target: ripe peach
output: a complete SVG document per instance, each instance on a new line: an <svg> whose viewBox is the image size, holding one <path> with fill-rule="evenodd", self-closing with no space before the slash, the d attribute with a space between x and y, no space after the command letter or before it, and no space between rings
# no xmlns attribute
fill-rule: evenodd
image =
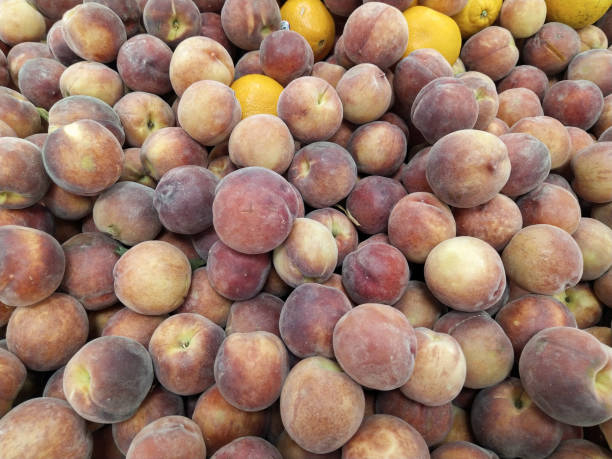
<svg viewBox="0 0 612 459"><path fill-rule="evenodd" d="M563 166L570 160L571 144L571 139L567 130L561 122L554 118L545 116L528 117L517 121L511 128L511 133L525 133L530 134L545 144L549 151L551 162L550 166L552 170Z"/></svg>
<svg viewBox="0 0 612 459"><path fill-rule="evenodd" d="M406 136L399 127L386 121L372 121L357 128L350 137L347 148L355 160L359 172L372 175L391 176L397 171L405 159L407 150L407 141Z"/></svg>
<svg viewBox="0 0 612 459"><path fill-rule="evenodd" d="M586 130L590 129L597 121L602 113L604 102L602 93L598 86L590 81L584 80L564 80L558 82L551 86L547 92L542 105L546 114L557 119L566 126L574 126Z"/></svg>
<svg viewBox="0 0 612 459"><path fill-rule="evenodd" d="M583 199L595 203L604 203L609 202L612 198L612 187L610 187L608 177L612 170L612 143L601 141L583 149L574 156L571 161L571 167L574 177L572 183L572 187L578 196Z"/></svg>
<svg viewBox="0 0 612 459"><path fill-rule="evenodd" d="M528 65L532 65L541 69L548 75L554 75L564 70L575 55L579 53L581 43L578 33L573 29L567 25L559 22L548 22L541 27L538 32L527 40L523 48L522 54L523 62Z"/></svg>
<svg viewBox="0 0 612 459"><path fill-rule="evenodd" d="M519 53L510 31L503 27L495 26L489 26L469 38L464 44L461 50L460 58L468 70L474 70L485 74L495 81L497 81L509 74L518 61Z"/></svg>
<svg viewBox="0 0 612 459"><path fill-rule="evenodd" d="M517 88L524 88L529 89L535 93L541 101L543 100L545 93L548 88L549 84L548 78L542 70L536 67L529 65L520 65L513 68L508 75L498 82L498 90L500 93L508 89Z"/></svg>
<svg viewBox="0 0 612 459"><path fill-rule="evenodd" d="M277 30L266 35L260 45L260 64L264 74L272 78L284 86L298 77L309 75L311 74L314 62L314 56L313 51L306 39L296 32L291 30Z"/></svg>
<svg viewBox="0 0 612 459"><path fill-rule="evenodd" d="M169 74L172 51L161 39L149 34L140 34L134 36L126 41L119 50L117 58L117 71L127 87L134 91L142 91L160 95L166 94L172 89Z"/></svg>
<svg viewBox="0 0 612 459"><path fill-rule="evenodd" d="M49 110L56 102L62 98L59 82L62 74L66 67L54 59L44 58L33 58L24 63L19 72L19 91L35 105L39 107Z"/></svg>
<svg viewBox="0 0 612 459"><path fill-rule="evenodd" d="M170 3L163 0L151 0L146 3L142 11L142 20L145 30L150 34L160 38L172 48L176 48L179 43L188 38L199 34L201 30L201 18L199 10L193 1L185 0L174 0Z"/></svg>
<svg viewBox="0 0 612 459"><path fill-rule="evenodd" d="M153 316L140 314L133 311L128 308L123 307L109 318L101 332L101 336L122 336L133 339L141 344L146 348L148 348L151 337L158 326L162 322L167 318L167 315L159 315Z"/></svg>
<svg viewBox="0 0 612 459"><path fill-rule="evenodd" d="M607 49L594 49L587 51L581 52L574 57L569 63L567 71L567 79L572 80L587 80L592 82L597 85L602 92L604 97L612 93L612 79L609 72L612 67L612 53Z"/></svg>
<svg viewBox="0 0 612 459"><path fill-rule="evenodd" d="M262 41L269 34L280 29L281 21L280 9L278 3L274 0L260 0L253 2L246 0L226 0L223 4L221 11L221 20L224 32L232 43L242 49L250 51L259 49Z"/></svg>
<svg viewBox="0 0 612 459"><path fill-rule="evenodd" d="M547 224L556 226L566 231L570 234L574 233L578 227L581 217L581 211L579 203L575 196L570 192L559 186L548 183L543 183L532 191L522 196L517 200L517 204L522 214L524 226L539 224Z"/></svg>
<svg viewBox="0 0 612 459"><path fill-rule="evenodd" d="M24 0L5 0L0 3L0 14L3 18L3 22L0 26L0 39L9 46L13 46L23 42L37 42L44 38L46 30L46 26L44 16L31 4Z"/></svg>
<svg viewBox="0 0 612 459"><path fill-rule="evenodd" d="M225 330L227 335L234 333L245 333L257 331L265 331L280 337L279 324L279 319L284 302L279 298L271 294L263 292L248 300L234 302L231 307L228 315Z"/></svg>

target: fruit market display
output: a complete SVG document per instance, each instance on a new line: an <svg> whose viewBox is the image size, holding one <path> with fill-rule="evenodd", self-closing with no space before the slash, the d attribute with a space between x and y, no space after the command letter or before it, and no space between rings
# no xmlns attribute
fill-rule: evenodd
<svg viewBox="0 0 612 459"><path fill-rule="evenodd" d="M495 459L612 459L612 45L612 0L0 0L0 459Z"/></svg>

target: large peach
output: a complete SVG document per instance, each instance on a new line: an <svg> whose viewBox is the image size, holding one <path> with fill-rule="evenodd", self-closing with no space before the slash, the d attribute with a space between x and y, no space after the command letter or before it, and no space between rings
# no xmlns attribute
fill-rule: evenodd
<svg viewBox="0 0 612 459"><path fill-rule="evenodd" d="M581 218L581 211L579 203L575 196L569 191L560 186L548 183L543 183L532 191L522 196L517 200L517 204L521 212L524 226L539 224L547 224L559 227L572 235L577 229Z"/></svg>
<svg viewBox="0 0 612 459"><path fill-rule="evenodd" d="M522 87L531 90L537 95L540 100L543 100L545 93L549 86L548 76L540 69L531 65L520 65L512 69L508 75L498 82L498 91L501 92L509 89Z"/></svg>
<svg viewBox="0 0 612 459"><path fill-rule="evenodd" d="M260 63L264 74L272 78L284 86L296 78L311 74L314 62L314 57L313 50L304 37L295 31L289 30L278 30L268 34L263 40L260 46Z"/></svg>
<svg viewBox="0 0 612 459"><path fill-rule="evenodd" d="M13 46L23 42L36 42L44 38L46 30L45 18L33 5L24 0L5 0L0 3L0 15L3 19L0 29L0 40L9 45Z"/></svg>
<svg viewBox="0 0 612 459"><path fill-rule="evenodd" d="M539 98L533 91L527 88L517 87L519 88L510 88L499 93L499 109L497 113L497 117L505 122L508 126L512 126L522 118L545 115Z"/></svg>
<svg viewBox="0 0 612 459"><path fill-rule="evenodd" d="M567 70L567 79L572 80L587 80L592 82L597 85L602 92L604 96L608 96L612 91L612 80L609 70L612 69L612 53L607 49L594 49L588 51L582 52L578 54L571 60Z"/></svg>
<svg viewBox="0 0 612 459"><path fill-rule="evenodd" d="M281 25L281 16L278 3L274 0L260 0L253 2L249 0L226 0L223 4L221 11L221 20L224 32L232 43L244 50L257 50L266 36L274 31L279 30Z"/></svg>
<svg viewBox="0 0 612 459"><path fill-rule="evenodd" d="M56 102L62 98L59 82L61 76L66 67L54 59L44 58L33 58L24 63L19 72L19 91L26 97L36 106L49 110Z"/></svg>
<svg viewBox="0 0 612 459"><path fill-rule="evenodd" d="M570 160L571 144L571 138L565 126L558 120L549 116L526 117L518 121L511 127L511 133L525 133L530 134L545 144L548 148L551 161L550 168L554 169L558 168L566 164Z"/></svg>
<svg viewBox="0 0 612 459"><path fill-rule="evenodd" d="M163 0L151 0L146 3L142 11L142 20L145 30L150 34L159 38L173 48L185 39L199 34L201 30L201 18L199 10L193 1L187 0L174 0L169 3Z"/></svg>
<svg viewBox="0 0 612 459"><path fill-rule="evenodd" d="M525 42L522 53L522 57L525 64L532 65L541 69L548 75L553 75L558 73L565 69L574 56L580 52L580 47L581 43L578 33L573 29L567 25L559 22L548 22L541 27L539 31Z"/></svg>
<svg viewBox="0 0 612 459"><path fill-rule="evenodd" d="M518 61L519 56L519 52L516 46L512 35L510 31L503 27L495 26L489 26L469 38L462 47L460 56L467 69L481 72L485 74L495 81L499 80L509 74Z"/></svg>
<svg viewBox="0 0 612 459"><path fill-rule="evenodd" d="M347 148L355 160L359 172L372 175L391 176L397 172L406 157L407 145L407 138L401 128L387 121L374 121L357 127L348 140Z"/></svg>
<svg viewBox="0 0 612 459"><path fill-rule="evenodd" d="M584 266L582 280L585 281L595 280L602 276L612 265L612 230L608 226L596 219L583 217L580 221L576 230L572 235L580 247L583 257Z"/></svg>
<svg viewBox="0 0 612 459"><path fill-rule="evenodd" d="M549 174L551 163L551 156L547 145L529 133L511 133L503 134L500 138L506 146L511 165L511 171L507 182L501 190L502 193L510 197L516 197L524 194L534 189L542 183Z"/></svg>
<svg viewBox="0 0 612 459"><path fill-rule="evenodd" d="M585 200L595 203L604 203L609 202L612 198L612 188L610 185L609 177L612 172L612 142L598 142L583 149L574 156L571 161L571 167L574 177L572 183L572 187L579 197Z"/></svg>
<svg viewBox="0 0 612 459"><path fill-rule="evenodd" d="M587 80L564 80L558 82L551 86L544 97L543 104L544 113L549 116L555 118L567 126L574 126L586 130L590 129L598 120L602 112L604 104L603 94L599 87L592 82Z"/></svg>
<svg viewBox="0 0 612 459"><path fill-rule="evenodd" d="M123 82L120 76L116 71L105 65L97 62L89 61L81 61L73 64L65 69L60 78L60 91L64 97L79 95L95 97L109 105L114 105L124 94L125 90Z"/></svg>
<svg viewBox="0 0 612 459"><path fill-rule="evenodd" d="M543 25L546 19L547 8L544 0L510 0L503 3L500 12L499 21L501 26L509 30L512 34L514 38L526 38L535 34Z"/></svg>
<svg viewBox="0 0 612 459"><path fill-rule="evenodd" d="M153 35L145 34L140 34L134 36L126 41L119 50L117 58L117 71L127 87L135 91L142 91L160 95L168 93L172 88L169 75L169 71L172 55L172 51L165 42Z"/></svg>

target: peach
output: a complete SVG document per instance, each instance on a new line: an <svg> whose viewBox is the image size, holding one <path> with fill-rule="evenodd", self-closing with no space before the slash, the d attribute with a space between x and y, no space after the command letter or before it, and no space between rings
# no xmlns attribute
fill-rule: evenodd
<svg viewBox="0 0 612 459"><path fill-rule="evenodd" d="M428 155L426 170L427 181L436 195L447 204L457 207L472 207L485 203L494 197L505 185L510 175L510 162L505 144L497 137L486 132L468 129L451 133L445 136L433 146Z"/></svg>
<svg viewBox="0 0 612 459"><path fill-rule="evenodd" d="M382 70L372 63L362 63L356 65L345 72L337 83L335 88L342 103L344 119L355 124L362 124L371 122L381 117L387 110L391 104L392 88L390 83Z"/></svg>
<svg viewBox="0 0 612 459"><path fill-rule="evenodd" d="M584 266L582 280L587 281L594 280L602 276L612 265L612 254L610 250L612 242L612 230L608 226L596 219L584 217L580 219L577 229L572 235L580 247L583 257Z"/></svg>
<svg viewBox="0 0 612 459"><path fill-rule="evenodd" d="M174 0L170 3L163 0L151 0L146 3L142 11L142 19L145 30L150 34L159 38L173 48L186 39L199 34L201 30L201 18L199 10L192 0Z"/></svg>
<svg viewBox="0 0 612 459"><path fill-rule="evenodd" d="M455 405L451 404L453 419L451 429L443 441L442 445L451 444L455 442L473 442L474 440L470 425L469 414L466 410Z"/></svg>
<svg viewBox="0 0 612 459"><path fill-rule="evenodd" d="M542 104L546 115L550 116L555 118L565 125L578 127L585 130L590 129L598 120L603 110L604 102L602 93L598 86L590 81L584 80L563 80L551 86L547 92Z"/></svg>
<svg viewBox="0 0 612 459"><path fill-rule="evenodd" d="M341 459L341 450L339 449L326 454L317 454L308 452L301 447L289 436L285 430L283 430L276 441L276 446L283 458L288 459Z"/></svg>
<svg viewBox="0 0 612 459"><path fill-rule="evenodd" d="M352 11L345 24L343 32L344 42L347 57L356 64L365 63L371 63L382 69L390 67L402 58L407 46L409 33L407 24L400 10L390 5L379 2L367 2Z"/></svg>
<svg viewBox="0 0 612 459"><path fill-rule="evenodd" d="M262 41L260 47L260 63L263 73L285 86L294 79L311 74L314 62L314 57L313 50L305 38L298 33L291 30L277 30L266 35Z"/></svg>
<svg viewBox="0 0 612 459"><path fill-rule="evenodd" d="M578 245L567 232L555 226L544 224L537 224L525 227L515 234L502 253L502 258L508 279L513 281L523 288L531 292L551 295L562 291L571 286L576 285L582 276L583 268L582 254Z"/></svg>
<svg viewBox="0 0 612 459"><path fill-rule="evenodd" d="M0 86L0 121L2 121L20 137L23 138L39 132L41 129L41 118L35 106L22 95L14 90Z"/></svg>
<svg viewBox="0 0 612 459"><path fill-rule="evenodd" d="M321 141L312 143L298 150L293 158L286 177L298 190L307 204L315 208L322 208L334 205L348 196L357 181L357 167L353 158L345 148L330 142Z"/></svg>
<svg viewBox="0 0 612 459"><path fill-rule="evenodd" d="M81 60L81 58L72 51L65 40L63 32L63 22L60 18L48 29L46 40L47 40L47 44L54 58L65 66L69 66ZM78 2L71 6L76 6Z"/></svg>
<svg viewBox="0 0 612 459"><path fill-rule="evenodd" d="M563 432L562 425L542 412L525 391L520 379L512 377L494 386L486 388L479 392L474 400L471 410L471 418L474 435L478 443L497 452L503 457L547 457L560 443Z"/></svg>
<svg viewBox="0 0 612 459"><path fill-rule="evenodd" d="M126 245L132 246L144 241L152 240L159 233L161 226L158 215L153 204L154 192L151 188L139 183L126 181L116 183L100 194L93 207L93 218L97 229Z"/></svg>
<svg viewBox="0 0 612 459"><path fill-rule="evenodd" d="M205 457L207 451L204 439L198 425L188 418L176 415L172 415L159 418L142 428L134 438L126 454L126 459L159 459L167 457L173 459L184 459L200 457Z"/></svg>
<svg viewBox="0 0 612 459"><path fill-rule="evenodd" d="M282 175L288 169L294 156L295 146L293 138L286 124L276 116L268 114L255 114L240 121L235 127L230 135L228 146L230 160L239 167L258 166L270 169Z"/></svg>
<svg viewBox="0 0 612 459"><path fill-rule="evenodd" d="M358 181L346 200L346 206L348 214L354 221L358 229L364 233L369 234L374 234L386 231L390 213L395 204L407 194L405 188L397 181L387 177L383 177L374 175L366 177Z"/></svg>
<svg viewBox="0 0 612 459"><path fill-rule="evenodd" d="M437 10L444 14L448 16L453 16L459 13L467 4L467 0L453 0L449 1L441 0L421 0L420 5ZM413 1L408 1L403 3L408 6L405 8L399 8L402 10L408 9L406 8L412 5ZM394 3L398 3L397 1Z"/></svg>
<svg viewBox="0 0 612 459"><path fill-rule="evenodd" d="M285 283L280 277L273 266L272 266L269 273L263 288L263 292L271 294L280 298L284 298L291 292L292 288ZM327 282L333 281L335 276L341 277L337 274L333 274ZM331 286L337 287L338 283Z"/></svg>
<svg viewBox="0 0 612 459"><path fill-rule="evenodd" d="M538 96L531 90L526 88L519 87L517 88L511 88L504 91L499 94L499 110L496 116L505 122L508 126L512 126L522 118L540 116L545 115Z"/></svg>
<svg viewBox="0 0 612 459"><path fill-rule="evenodd" d="M424 459L429 457L428 447L423 438L415 428L403 420L395 416L383 414L376 414L365 419L362 425L356 433L342 448L342 457L348 459L354 459L368 457L388 458L397 457L409 457L417 459ZM386 438L386 442L380 442L380 438Z"/></svg>
<svg viewBox="0 0 612 459"><path fill-rule="evenodd" d="M184 302L176 311L178 313L197 313L209 319L218 325L224 327L229 313L232 302L217 293L211 286L208 277L208 272L206 266L193 271L191 285Z"/></svg>
<svg viewBox="0 0 612 459"><path fill-rule="evenodd" d="M234 67L231 56L221 44L211 38L200 36L196 36L185 39L177 46L170 61L169 76L173 88L178 97L182 97L186 89L194 83L203 80L214 80L229 86L234 79Z"/></svg>
<svg viewBox="0 0 612 459"><path fill-rule="evenodd" d="M227 154L223 156L219 156L212 159L210 161L208 168L212 172L220 179L224 178L224 177L232 172L236 171L238 168L231 160Z"/></svg>
<svg viewBox="0 0 612 459"><path fill-rule="evenodd" d="M594 49L578 53L571 61L567 70L567 78L570 80L587 80L592 82L597 85L605 97L612 92L612 80L608 71L612 66L612 53L606 49Z"/></svg>
<svg viewBox="0 0 612 459"><path fill-rule="evenodd" d="M0 419L10 410L14 399L17 397L26 380L27 372L26 368L19 358L14 354L2 348L0 350L0 368L2 371L0 379Z"/></svg>
<svg viewBox="0 0 612 459"><path fill-rule="evenodd" d="M124 307L117 311L109 318L101 332L101 336L122 336L133 339L141 344L146 348L148 348L151 337L156 329L167 317L166 315L152 316L145 315L134 312L129 309Z"/></svg>
<svg viewBox="0 0 612 459"><path fill-rule="evenodd" d="M608 49L608 39L604 31L595 25L591 24L577 30L579 36L581 41L581 52L587 51L593 49Z"/></svg>
<svg viewBox="0 0 612 459"><path fill-rule="evenodd" d="M520 65L513 68L508 75L498 82L498 90L500 93L509 89L518 88L524 88L529 89L535 93L542 102L546 91L549 85L548 78L544 72L540 69L531 65Z"/></svg>
<svg viewBox="0 0 612 459"><path fill-rule="evenodd" d="M479 107L474 92L462 80L452 77L441 77L433 80L422 88L417 95L411 109L410 118L415 127L431 145L446 135L455 131L473 129L478 117Z"/></svg>
<svg viewBox="0 0 612 459"><path fill-rule="evenodd" d="M466 360L466 378L464 387L472 389L479 389L497 384L502 381L509 375L514 363L514 354L511 342L500 326L485 312L477 312L473 313L452 311L441 317L434 326L434 331L438 332L447 333L453 337L460 345Z"/></svg>
<svg viewBox="0 0 612 459"><path fill-rule="evenodd" d="M117 14L111 8L99 3L85 3L76 6L65 12L62 17L63 25L63 35L70 49L81 58L92 61L103 63L108 63L115 60L121 46L127 39L126 28Z"/></svg>
<svg viewBox="0 0 612 459"><path fill-rule="evenodd" d="M316 454L325 454L336 450L346 443L358 430L363 418L365 407L365 398L361 386L354 381L333 361L323 357L316 356L306 358L298 362L290 371L283 386L280 398L280 411L283 424L290 437L303 449ZM317 423L312 423L313 416L317 419Z"/></svg>
<svg viewBox="0 0 612 459"><path fill-rule="evenodd" d="M342 75L346 72L345 68L339 65L328 62L323 61L319 61L312 66L311 76L319 77L327 81L331 86L335 88Z"/></svg>
<svg viewBox="0 0 612 459"><path fill-rule="evenodd" d="M565 304L556 299L549 296L528 294L509 302L500 309L495 318L511 341L516 359L520 357L523 349L531 337L542 329L557 326L576 327L576 320Z"/></svg>
<svg viewBox="0 0 612 459"><path fill-rule="evenodd" d="M426 177L427 156L432 147L425 147L412 156L406 165L401 168L400 180L404 187L409 193L420 192L432 192Z"/></svg>
<svg viewBox="0 0 612 459"><path fill-rule="evenodd" d="M18 88L18 75L21 68L28 60L36 58L48 58L52 59L54 57L49 47L45 43L35 42L23 42L14 46L7 52L5 52L10 78L16 88Z"/></svg>
<svg viewBox="0 0 612 459"><path fill-rule="evenodd" d="M168 93L172 88L169 73L172 51L165 42L153 35L145 34L138 34L128 39L119 49L117 57L117 71L127 87L134 91L141 91L161 95Z"/></svg>
<svg viewBox="0 0 612 459"><path fill-rule="evenodd" d="M413 280L409 281L405 292L402 296L393 306L404 314L414 328L419 327L423 327L432 328L437 319L446 311L446 307L441 304L431 293L424 282Z"/></svg>
<svg viewBox="0 0 612 459"><path fill-rule="evenodd" d="M571 167L574 177L572 183L572 187L578 196L583 199L595 203L605 203L612 200L612 188L609 184L608 177L612 170L612 142L601 142L601 141L583 149L574 156L571 161Z"/></svg>
<svg viewBox="0 0 612 459"><path fill-rule="evenodd" d="M283 302L280 298L268 293L261 293L251 299L233 303L230 309L225 330L227 335L234 333L245 333L257 331L265 331L280 337L279 326L279 317L283 306Z"/></svg>
<svg viewBox="0 0 612 459"><path fill-rule="evenodd" d="M566 305L574 317L578 328L583 329L593 326L601 321L603 310L602 305L591 288L590 284L586 282L582 282L573 287L568 288L564 291L554 295L554 297Z"/></svg>
<svg viewBox="0 0 612 459"><path fill-rule="evenodd" d="M125 157L121 175L118 181L130 181L142 184L151 188L156 187L156 181L148 174L142 161L141 162L140 154L141 148L132 147L124 149L124 155Z"/></svg>
<svg viewBox="0 0 612 459"><path fill-rule="evenodd" d="M258 458L281 459L283 458L277 448L267 441L261 438L252 436L238 438L224 446L211 456L211 459L231 459L235 457L249 457Z"/></svg>
<svg viewBox="0 0 612 459"><path fill-rule="evenodd" d="M14 459L26 457L59 457L67 459L78 459L91 456L93 446L91 434L87 429L85 422L65 401L47 397L36 397L25 402L16 407L0 419L0 447L6 459Z"/></svg>
<svg viewBox="0 0 612 459"><path fill-rule="evenodd" d="M602 112L599 118L592 128L592 132L596 137L600 137L612 124L612 93L604 98L604 102Z"/></svg>
<svg viewBox="0 0 612 459"><path fill-rule="evenodd" d="M125 454L128 450L133 440L136 436L144 427L158 419L167 416L176 416L183 415L184 410L183 405L183 401L180 396L167 391L160 386L155 386L144 400L134 415L127 420L112 425L112 437L119 450Z"/></svg>
<svg viewBox="0 0 612 459"><path fill-rule="evenodd" d="M579 203L575 196L570 192L559 186L547 183L543 183L535 189L517 199L517 204L522 214L524 226L539 224L546 224L556 226L566 231L570 234L574 233L578 227L581 217L581 211Z"/></svg>
<svg viewBox="0 0 612 459"><path fill-rule="evenodd" d="M427 328L421 327L415 329L417 341L414 370L408 381L400 387L401 393L411 400L427 406L444 406L453 400L459 393L464 384L466 377L466 359L459 344L451 335L436 332Z"/></svg>
<svg viewBox="0 0 612 459"><path fill-rule="evenodd" d="M334 327L340 318L351 309L351 305L347 297L337 289L313 283L299 285L288 297L282 309L279 320L280 335L291 352L301 358L317 355L332 358L334 354L332 343L332 338Z"/></svg>
<svg viewBox="0 0 612 459"><path fill-rule="evenodd" d="M65 263L64 254L57 240L48 234L39 230L20 226L8 225L0 227L0 265L3 269L0 269L0 301L9 306L28 306L43 300L51 295L59 286L64 275Z"/></svg>
<svg viewBox="0 0 612 459"><path fill-rule="evenodd" d="M549 457L549 459L572 459L581 455L595 459L609 459L611 456L609 451L598 445L590 441L583 439L567 439L569 440L562 441L559 446Z"/></svg>
<svg viewBox="0 0 612 459"><path fill-rule="evenodd" d="M41 201L51 212L55 217L67 220L78 220L89 215L92 211L94 200L90 197L77 195L69 192L52 183L47 192Z"/></svg>
<svg viewBox="0 0 612 459"><path fill-rule="evenodd" d="M498 459L499 457L494 452L467 441L455 441L453 442L445 443L434 449L431 453L431 459Z"/></svg>
<svg viewBox="0 0 612 459"><path fill-rule="evenodd" d="M63 96L66 97L77 95L89 96L97 98L109 105L114 105L124 94L124 85L119 74L114 70L101 63L88 61L82 61L73 64L66 68L60 78L60 89Z"/></svg>
<svg viewBox="0 0 612 459"><path fill-rule="evenodd" d="M120 18L126 28L126 32L128 38L136 34L140 29L140 17L142 13L137 0L129 0L125 1L121 0L84 0L83 3L100 3L112 9Z"/></svg>
<svg viewBox="0 0 612 459"><path fill-rule="evenodd" d="M506 146L511 164L511 171L510 176L507 182L501 190L501 193L511 197L516 197L524 194L540 186L548 175L550 170L551 158L548 148L544 143L529 133L510 133L500 136L500 140L502 140Z"/></svg>
<svg viewBox="0 0 612 459"><path fill-rule="evenodd" d="M523 62L528 65L532 65L539 68L549 76L554 75L564 70L575 55L579 53L581 44L578 33L573 29L567 25L559 22L550 22L543 25L536 34L529 38L525 43L522 52Z"/></svg>
<svg viewBox="0 0 612 459"><path fill-rule="evenodd" d="M160 241L146 241L138 244L127 251L114 266L113 271L115 293L120 301L135 312L148 315L157 315L167 313L174 310L184 301L190 285L191 277L191 268L188 260L181 250L166 242Z"/></svg>
<svg viewBox="0 0 612 459"><path fill-rule="evenodd" d="M218 185L213 203L213 224L220 239L227 245L235 250L249 254L269 252L280 245L290 233L298 208L298 196L289 183L281 176L267 169L259 167L247 167L228 174Z"/></svg>
<svg viewBox="0 0 612 459"><path fill-rule="evenodd" d="M94 311L88 311L89 327L89 338L94 339L102 336L102 332L107 323L113 315L117 312L123 308L120 304L116 304L100 310Z"/></svg>
<svg viewBox="0 0 612 459"><path fill-rule="evenodd" d="M534 402L547 414L558 421L577 426L590 426L600 423L609 418L611 406L607 401L608 385L610 370L610 352L608 347L600 343L596 338L584 331L568 327L553 327L541 331L532 337L523 350L519 363L519 370L524 388ZM550 367L559 368L560 363L566 370L563 378L555 377L558 371Z"/></svg>
<svg viewBox="0 0 612 459"><path fill-rule="evenodd" d="M526 38L535 34L545 24L547 8L544 0L510 0L503 3L500 11L499 22L501 26L509 30L512 34L514 38Z"/></svg>
<svg viewBox="0 0 612 459"><path fill-rule="evenodd" d="M329 139L340 127L343 116L343 104L338 93L327 81L317 77L305 76L296 79L289 83L280 94L277 105L278 116L286 123L294 137L299 141L307 143Z"/></svg>
<svg viewBox="0 0 612 459"><path fill-rule="evenodd" d="M510 133L523 133L530 134L545 144L548 148L551 160L551 169L556 169L568 163L570 159L571 145L571 139L567 130L560 121L549 116L543 116L529 117L521 119L514 124L511 129Z"/></svg>
<svg viewBox="0 0 612 459"><path fill-rule="evenodd" d="M469 38L462 47L460 57L468 70L474 70L485 74L495 81L497 81L509 74L518 61L519 53L512 36L511 32L505 28L497 26L489 26Z"/></svg>
<svg viewBox="0 0 612 459"><path fill-rule="evenodd" d="M228 52L234 58L236 54L236 48L227 37L223 29L221 19L219 12L213 12L209 11L205 12L201 11L201 30L200 35L211 38L220 43Z"/></svg>
<svg viewBox="0 0 612 459"><path fill-rule="evenodd" d="M281 28L281 16L278 3L274 0L262 0L255 2L251 2L248 0L226 0L221 10L221 20L224 32L232 43L241 49L249 51L259 49L264 38L269 34Z"/></svg>
<svg viewBox="0 0 612 459"><path fill-rule="evenodd" d="M201 395L198 399L193 412L192 419L199 427L203 435L208 454L212 454L223 446L240 437L247 436L264 436L268 415L267 411L247 412L234 407L223 398L217 386L213 385Z"/></svg>
<svg viewBox="0 0 612 459"><path fill-rule="evenodd" d="M24 0L5 0L0 3L0 16L4 19L0 27L0 39L9 46L13 46L23 42L37 42L44 38L46 31L46 26L44 16L31 4Z"/></svg>
<svg viewBox="0 0 612 459"><path fill-rule="evenodd" d="M55 225L53 216L47 208L39 203L23 209L17 209L13 210L9 209L0 209L0 226L13 225L29 227L43 231L50 234L54 234L54 227Z"/></svg>
<svg viewBox="0 0 612 459"><path fill-rule="evenodd" d="M201 393L214 384L213 367L216 355L225 337L223 329L208 319L198 314L190 313L179 313L167 318L156 328L151 337L148 348L152 359L156 378L166 389L175 394L182 395L192 395Z"/></svg>
<svg viewBox="0 0 612 459"><path fill-rule="evenodd" d="M44 58L33 58L24 63L19 72L19 91L26 97L36 106L49 110L56 102L62 98L59 82L61 76L66 67L54 59Z"/></svg>
<svg viewBox="0 0 612 459"><path fill-rule="evenodd" d="M485 130L495 117L498 111L500 101L497 92L495 84L492 79L483 73L474 71L462 72L458 77L460 80L473 90L478 106L478 117L474 127L476 129Z"/></svg>
<svg viewBox="0 0 612 459"><path fill-rule="evenodd" d="M328 207L314 210L308 213L305 217L313 219L325 225L332 233L337 244L338 252L337 267L341 265L345 257L351 252L357 248L358 240L358 235L355 226L345 214L333 208Z"/></svg>
<svg viewBox="0 0 612 459"><path fill-rule="evenodd" d="M263 74L263 69L262 71L260 61L259 48L245 53L235 64L235 75L234 80L236 80L247 74Z"/></svg>
<svg viewBox="0 0 612 459"><path fill-rule="evenodd" d="M391 176L397 171L405 159L407 150L407 140L405 135L399 127L386 121L372 121L357 128L350 137L347 148L353 157L357 166L357 170L362 173L374 175Z"/></svg>
<svg viewBox="0 0 612 459"><path fill-rule="evenodd" d="M153 381L153 368L150 356L142 345L128 338L116 336L99 337L87 343L71 358L65 367L63 381L63 391L69 403L81 417L93 422L112 423L122 421L132 417L147 394Z"/></svg>

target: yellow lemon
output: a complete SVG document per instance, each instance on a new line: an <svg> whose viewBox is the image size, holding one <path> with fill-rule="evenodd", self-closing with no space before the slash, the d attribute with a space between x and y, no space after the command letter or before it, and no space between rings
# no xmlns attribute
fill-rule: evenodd
<svg viewBox="0 0 612 459"><path fill-rule="evenodd" d="M432 48L440 52L449 63L452 66L459 56L461 48L461 33L459 27L456 22L448 16L441 13L431 8L420 6L415 6L406 10L403 14L408 24L409 32L409 39L403 58L416 49L427 48Z"/></svg>
<svg viewBox="0 0 612 459"><path fill-rule="evenodd" d="M247 74L234 81L231 86L241 107L243 119L249 116L257 114L268 114L277 115L276 109L278 100L283 88L277 81L267 76L259 74Z"/></svg>
<svg viewBox="0 0 612 459"><path fill-rule="evenodd" d="M469 0L465 7L456 15L453 18L459 26L463 38L467 38L494 23L498 16L502 5L502 0Z"/></svg>
<svg viewBox="0 0 612 459"><path fill-rule="evenodd" d="M603 16L612 4L612 0L546 0L547 12L546 20L550 22L560 22L568 25L576 29L579 29L592 24Z"/></svg>
<svg viewBox="0 0 612 459"><path fill-rule="evenodd" d="M314 54L315 62L323 59L333 49L335 34L335 24L332 16L321 0L288 0L280 9L282 19L288 22L290 29L302 35L310 45Z"/></svg>

